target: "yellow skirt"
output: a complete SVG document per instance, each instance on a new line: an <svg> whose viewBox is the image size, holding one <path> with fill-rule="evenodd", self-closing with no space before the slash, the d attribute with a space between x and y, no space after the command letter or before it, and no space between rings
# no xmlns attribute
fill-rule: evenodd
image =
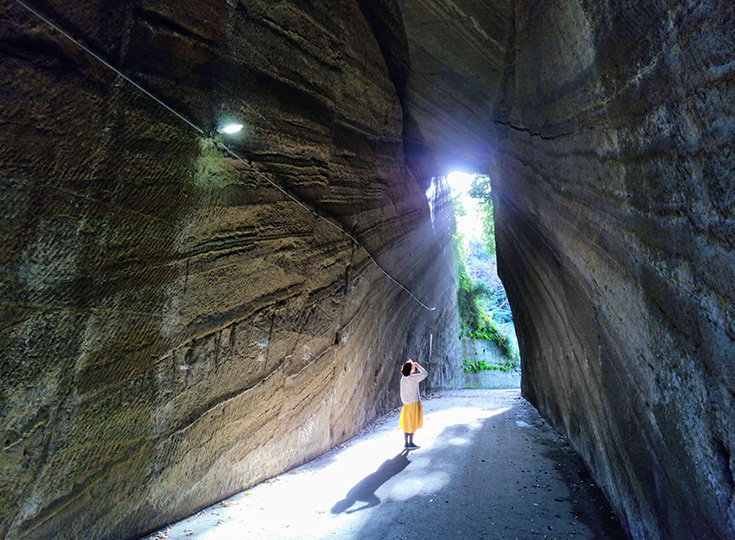
<svg viewBox="0 0 735 540"><path fill-rule="evenodd" d="M401 410L399 422L399 429L407 433L414 433L415 431L423 426L423 410L421 402L417 401L403 406Z"/></svg>

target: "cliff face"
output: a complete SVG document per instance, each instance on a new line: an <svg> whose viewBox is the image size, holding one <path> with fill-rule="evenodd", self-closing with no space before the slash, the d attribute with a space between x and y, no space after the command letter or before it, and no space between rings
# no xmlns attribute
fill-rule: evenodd
<svg viewBox="0 0 735 540"><path fill-rule="evenodd" d="M451 372L457 337L454 281L449 260L447 187L435 186L430 209L425 192L431 178L416 178L406 165L403 137L403 107L371 23L402 29L396 10L368 19L356 2L143 2L122 5L45 3L43 13L206 130L227 118L239 120L246 128L228 144L251 163L238 162L174 115L92 59L10 0L0 7L0 72L2 76L0 175L2 190L1 417L0 538L132 538L320 454L355 433L368 421L398 404L398 367L408 356L423 362L431 372L427 389L442 386ZM398 287L338 228L313 215L310 208L353 235L392 276L435 311L427 311ZM270 186L266 177L306 204L307 210Z"/></svg>
<svg viewBox="0 0 735 540"><path fill-rule="evenodd" d="M441 0L421 1L403 0L401 4L410 55L410 66L404 101L408 117L405 139L410 148L429 148L434 159L430 162L434 170L444 174L460 169L470 173L488 171L490 152L496 139L494 116L500 98L509 42L512 35L513 2L509 0L486 2L479 0Z"/></svg>
<svg viewBox="0 0 735 540"><path fill-rule="evenodd" d="M0 140L1 226L0 409L0 536L16 538L78 537L125 538L137 535L317 455L356 432L365 422L398 403L396 369L408 355L428 364L431 388L446 384L458 359L454 280L448 260L450 216L444 187L430 179L453 168L493 174L499 267L514 313L522 353L523 393L573 442L633 536L647 539L734 538L734 485L735 198L732 107L735 13L728 1L556 2L450 0L171 2L76 6L44 1L44 14L208 131L229 117L246 125L229 143L247 162L231 159L214 143L125 82L9 0L0 3ZM391 275L436 311L427 311L383 274L339 228L351 233ZM290 192L306 209L272 187L268 179Z"/></svg>
<svg viewBox="0 0 735 540"><path fill-rule="evenodd" d="M732 107L734 98L735 16L731 2L574 2L523 2L516 3L514 42L497 119L498 147L493 172L500 271L513 308L523 357L523 393L574 443L635 539L735 538L734 478L735 390L735 198Z"/></svg>

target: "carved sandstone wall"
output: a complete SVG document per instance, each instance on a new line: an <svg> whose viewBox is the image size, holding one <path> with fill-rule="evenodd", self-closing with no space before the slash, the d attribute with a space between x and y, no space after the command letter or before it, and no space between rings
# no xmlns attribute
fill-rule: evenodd
<svg viewBox="0 0 735 540"><path fill-rule="evenodd" d="M44 2L44 12L199 123L214 125L227 114L244 120L246 131L234 144L259 170L357 235L382 264L438 310L428 314L385 279L341 233L286 200L244 164L224 157L209 143L6 0L0 3L2 234L2 259L0 530L6 537L43 538L56 529L105 539L130 537L319 453L392 404L394 366L405 354L427 354L427 335L433 333L432 386L447 381L454 344L454 288L446 260L447 218L440 201L432 219L424 193L431 177L458 166L493 174L500 268L521 336L524 394L574 443L634 537L647 539L734 538L733 459L735 205L732 104L735 18L731 1L482 2L471 0L323 2L153 2L101 7Z"/></svg>
<svg viewBox="0 0 735 540"><path fill-rule="evenodd" d="M9 0L0 3L0 71L2 79L0 170L2 217L0 333L0 538L132 538L318 455L357 432L368 421L398 404L397 368L408 355L425 363L431 372L428 388L441 386L448 377L457 335L445 192L435 192L433 220L424 191L430 178L416 178L406 166L403 138L403 108L371 25L378 21L402 29L394 11L369 21L357 3L145 1L130 4L43 2L43 13L206 129L228 116L243 121L245 130L231 145L269 178L358 238L383 267L437 311L428 312L386 278L344 234L280 194L249 166L226 156L212 143Z"/></svg>
<svg viewBox="0 0 735 540"><path fill-rule="evenodd" d="M523 356L523 393L574 443L635 539L735 538L735 508L733 504L735 433L735 171L733 105L735 101L735 9L731 2L644 1L640 2L531 2L517 1L513 41L498 119L498 150L493 171L500 272L513 308Z"/></svg>

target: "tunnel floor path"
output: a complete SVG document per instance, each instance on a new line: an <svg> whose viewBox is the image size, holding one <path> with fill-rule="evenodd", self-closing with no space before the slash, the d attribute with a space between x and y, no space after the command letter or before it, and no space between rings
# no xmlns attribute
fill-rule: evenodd
<svg viewBox="0 0 735 540"><path fill-rule="evenodd" d="M412 540L417 539L562 539L619 540L627 538L605 498L569 445L516 390L455 390L424 397L424 426L414 436L421 449L405 453L402 434L398 429L398 409L382 417L357 436L307 464L265 482L146 537L146 540L315 539L319 538Z"/></svg>

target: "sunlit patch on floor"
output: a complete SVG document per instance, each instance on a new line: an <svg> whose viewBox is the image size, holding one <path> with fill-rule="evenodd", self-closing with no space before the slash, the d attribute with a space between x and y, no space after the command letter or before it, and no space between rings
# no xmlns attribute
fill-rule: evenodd
<svg viewBox="0 0 735 540"><path fill-rule="evenodd" d="M457 437L455 437L448 440L448 444L454 445L456 446L469 444L469 440L465 438Z"/></svg>
<svg viewBox="0 0 735 540"><path fill-rule="evenodd" d="M513 438L508 439L509 430L519 434L516 425L525 425L524 433L536 434L535 426L516 419L528 417L517 391L478 391L450 392L438 399L427 399L424 404L424 427L416 432L415 440L422 448L411 452L403 449L403 434L398 429L398 410L386 415L371 429L309 463L245 491L150 536L147 540L162 538L169 540L232 540L245 538L297 540L329 538L352 539L385 536L385 531L417 524L410 519L441 509L443 518L424 533L447 538L466 538L472 524L463 517L470 510L484 512L510 501L497 517L492 517L488 526L521 508L533 494L507 479L523 478L529 468L540 467L541 456L524 454ZM542 505L569 505L569 490L561 481L538 493L548 498L529 502L532 514L512 517L515 533L530 533ZM496 495L490 508L485 496L490 496L495 479L504 486L501 498ZM581 538L593 538L591 534L584 537L582 525L574 517L568 525ZM512 462L526 459L527 464L517 472ZM553 465L546 463L546 472L554 473ZM479 480L476 488L477 474L494 481ZM479 485L482 496L473 494ZM406 529L399 536L411 537ZM511 460L503 451L513 452ZM499 440L501 430L507 438ZM568 514L570 509L554 511Z"/></svg>

